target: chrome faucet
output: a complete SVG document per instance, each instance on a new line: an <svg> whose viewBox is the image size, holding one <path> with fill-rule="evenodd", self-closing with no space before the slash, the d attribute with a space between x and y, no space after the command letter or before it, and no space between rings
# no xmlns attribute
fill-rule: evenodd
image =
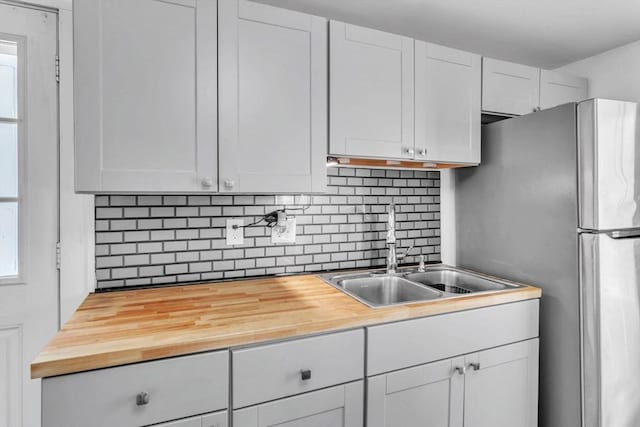
<svg viewBox="0 0 640 427"><path fill-rule="evenodd" d="M388 250L387 257L387 273L392 274L396 273L398 266L398 261L405 258L413 248L412 244L403 254L397 254L396 247L395 212L395 204L390 202L388 213L388 228L386 241Z"/></svg>

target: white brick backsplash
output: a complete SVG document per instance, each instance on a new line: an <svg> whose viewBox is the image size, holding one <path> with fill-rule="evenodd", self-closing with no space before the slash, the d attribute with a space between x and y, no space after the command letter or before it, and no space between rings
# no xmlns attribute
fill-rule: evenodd
<svg viewBox="0 0 640 427"><path fill-rule="evenodd" d="M135 286L159 285L300 272L317 272L322 270L384 266L386 253L386 214L388 202L397 203L397 233L399 249L415 244L415 254L426 254L429 261L440 261L440 181L439 172L341 168L328 168L328 194L301 197L285 195L96 195L96 276L99 289ZM272 245L271 230L261 225L244 229L245 244L227 247L225 238L227 217L243 218L245 225L257 221L263 215L283 206L293 209L306 207L305 211L293 210L289 213L297 218L297 236L295 245ZM414 255L406 261L417 262Z"/></svg>

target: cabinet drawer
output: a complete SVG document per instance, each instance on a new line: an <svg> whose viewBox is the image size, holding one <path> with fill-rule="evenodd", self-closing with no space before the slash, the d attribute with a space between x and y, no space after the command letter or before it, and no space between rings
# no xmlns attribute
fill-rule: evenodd
<svg viewBox="0 0 640 427"><path fill-rule="evenodd" d="M367 375L375 375L493 347L537 337L539 329L539 299L520 302L400 322L368 328L367 353L368 358Z"/></svg>
<svg viewBox="0 0 640 427"><path fill-rule="evenodd" d="M308 338L251 348L233 351L233 408L239 408L279 398L361 379L364 374L364 331L360 329L346 332ZM303 379L302 371L306 371L311 376L307 379Z"/></svg>
<svg viewBox="0 0 640 427"><path fill-rule="evenodd" d="M98 427L102 426L135 427L225 409L228 405L228 351L224 351L175 358L48 378L44 379L42 387L43 411L43 427ZM148 393L148 403L138 405L137 399L140 393Z"/></svg>

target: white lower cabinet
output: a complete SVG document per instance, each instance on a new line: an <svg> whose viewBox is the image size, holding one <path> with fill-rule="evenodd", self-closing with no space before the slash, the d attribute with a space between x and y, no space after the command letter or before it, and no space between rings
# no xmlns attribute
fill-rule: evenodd
<svg viewBox="0 0 640 427"><path fill-rule="evenodd" d="M464 427L493 427L498 426L521 427L537 427L538 381L538 338L516 343L385 374L369 378L367 386L367 427Z"/></svg>
<svg viewBox="0 0 640 427"><path fill-rule="evenodd" d="M363 380L346 384L258 405L234 411L233 416L233 427L363 427L363 405L364 401L363 388Z"/></svg>
<svg viewBox="0 0 640 427"><path fill-rule="evenodd" d="M432 427L458 427L463 425L462 414L463 410L464 376L455 374L455 366L463 366L464 358L462 357L433 363L369 378L367 388L368 401L367 410L367 427L394 427L398 426L409 427L427 426Z"/></svg>
<svg viewBox="0 0 640 427"><path fill-rule="evenodd" d="M227 409L229 401L229 360L229 352L225 350L121 366L47 378L42 381L42 427L140 427Z"/></svg>
<svg viewBox="0 0 640 427"><path fill-rule="evenodd" d="M198 417L193 417L185 419L164 423L154 425L153 427L228 427L228 411L222 411Z"/></svg>
<svg viewBox="0 0 640 427"><path fill-rule="evenodd" d="M538 357L539 339L534 339L523 342L487 350L469 355L465 357L466 375L465 373L464 412L464 427L491 427L498 426L521 427L537 427L538 389Z"/></svg>

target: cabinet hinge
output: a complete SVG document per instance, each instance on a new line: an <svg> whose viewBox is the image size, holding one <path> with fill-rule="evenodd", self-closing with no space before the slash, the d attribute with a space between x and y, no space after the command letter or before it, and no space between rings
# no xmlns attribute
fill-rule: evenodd
<svg viewBox="0 0 640 427"><path fill-rule="evenodd" d="M55 58L55 74L56 82L59 83L60 81L60 59L58 55L56 55Z"/></svg>
<svg viewBox="0 0 640 427"><path fill-rule="evenodd" d="M57 242L56 245L56 269L60 270L61 266L61 242Z"/></svg>

